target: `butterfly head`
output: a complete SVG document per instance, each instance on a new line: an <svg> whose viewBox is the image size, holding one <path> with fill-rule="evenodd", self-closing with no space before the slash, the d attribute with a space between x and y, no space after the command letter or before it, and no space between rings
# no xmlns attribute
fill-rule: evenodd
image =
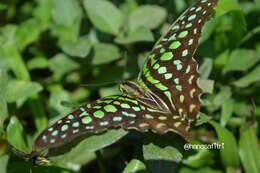
<svg viewBox="0 0 260 173"><path fill-rule="evenodd" d="M46 156L45 154L37 152L38 151L32 151L31 153L26 155L25 158L25 160L30 162L34 165L50 165L50 161Z"/></svg>

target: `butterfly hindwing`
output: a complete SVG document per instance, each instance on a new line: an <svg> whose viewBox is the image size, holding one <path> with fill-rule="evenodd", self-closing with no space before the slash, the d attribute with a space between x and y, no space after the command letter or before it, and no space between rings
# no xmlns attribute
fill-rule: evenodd
<svg viewBox="0 0 260 173"><path fill-rule="evenodd" d="M173 116L178 115L185 119L194 120L200 108L200 102L199 97L202 92L197 83L199 75L197 68L197 62L193 59L193 55L198 46L198 43L202 28L207 19L213 12L217 0L201 0L195 4L184 12L170 28L166 34L159 40L148 57L139 75L138 80L139 84L147 90L155 94L166 103L173 114Z"/></svg>
<svg viewBox="0 0 260 173"><path fill-rule="evenodd" d="M175 121L168 115L162 112L152 108L135 99L130 98L125 96L117 95L119 96L111 96L100 99L90 104L78 108L43 131L38 137L35 142L36 147L51 148L59 146L69 142L77 137L88 133L92 134L95 133L99 133L108 129L108 128L112 128L121 127L125 129L134 129L143 132L149 129L151 129L155 132L163 134L167 132L170 126L175 123L175 127L172 131L178 132L182 135L187 133L186 126L181 125L181 123L175 120Z"/></svg>

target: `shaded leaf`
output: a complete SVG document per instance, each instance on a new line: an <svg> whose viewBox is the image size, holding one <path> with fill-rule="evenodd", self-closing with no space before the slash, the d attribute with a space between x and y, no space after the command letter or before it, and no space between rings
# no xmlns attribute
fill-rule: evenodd
<svg viewBox="0 0 260 173"><path fill-rule="evenodd" d="M3 173L7 173L7 168L9 157L8 155L1 155L0 158L0 164L1 162L0 167L0 172Z"/></svg>
<svg viewBox="0 0 260 173"><path fill-rule="evenodd" d="M130 14L129 19L129 27L130 31L133 31L140 27L144 27L148 29L152 29L156 28L165 20L167 13L163 7L152 5L142 5L144 6L140 6L137 8Z"/></svg>
<svg viewBox="0 0 260 173"><path fill-rule="evenodd" d="M250 72L235 82L234 81L234 85L238 86L239 87L247 87L247 86L256 82L260 80L260 65L257 66Z"/></svg>
<svg viewBox="0 0 260 173"><path fill-rule="evenodd" d="M239 147L239 154L243 165L245 169L246 173L259 173L260 171L260 152L258 139L256 133L256 128L253 126L250 127L246 129L244 129L242 128L240 132Z"/></svg>
<svg viewBox="0 0 260 173"><path fill-rule="evenodd" d="M117 35L121 26L122 26L123 18L121 12L111 2L106 0L84 0L83 3L89 17L91 21L95 26L96 27L103 32L111 34Z"/></svg>
<svg viewBox="0 0 260 173"><path fill-rule="evenodd" d="M144 164L145 163L143 163L140 161L136 159L132 159L127 165L123 171L122 173L142 173L146 172L146 168Z"/></svg>

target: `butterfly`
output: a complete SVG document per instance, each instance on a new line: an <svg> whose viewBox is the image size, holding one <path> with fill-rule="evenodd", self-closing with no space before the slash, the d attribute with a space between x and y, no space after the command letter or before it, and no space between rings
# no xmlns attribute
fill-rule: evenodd
<svg viewBox="0 0 260 173"><path fill-rule="evenodd" d="M208 17L212 15L217 2L217 0L200 0L188 9L172 24L167 32L155 45L146 60L136 80L122 82L119 87L122 93L121 95L115 95L102 98L84 106L79 107L44 130L35 141L35 147L52 148L57 147L65 144L76 138L85 134L100 133L110 128L134 129L143 132L150 130L155 133L162 134L172 131L187 139L191 137L189 130L191 122L195 120L200 108L200 97L202 91L198 84L199 75L197 62L193 58L194 53L197 48L202 28Z"/></svg>

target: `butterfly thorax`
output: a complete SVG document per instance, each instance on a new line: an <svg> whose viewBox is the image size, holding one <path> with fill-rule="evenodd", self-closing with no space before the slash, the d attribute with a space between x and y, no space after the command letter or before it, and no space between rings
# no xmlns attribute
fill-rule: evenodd
<svg viewBox="0 0 260 173"><path fill-rule="evenodd" d="M169 113L169 108L159 99L152 93L142 88L139 84L132 81L125 81L121 83L119 87L121 92L129 97L134 98L142 102L148 106L159 110L166 113Z"/></svg>
<svg viewBox="0 0 260 173"><path fill-rule="evenodd" d="M121 83L119 87L121 92L124 94L125 94L130 97L134 98L138 98L143 97L145 96L145 92L137 83L130 81L125 81Z"/></svg>

